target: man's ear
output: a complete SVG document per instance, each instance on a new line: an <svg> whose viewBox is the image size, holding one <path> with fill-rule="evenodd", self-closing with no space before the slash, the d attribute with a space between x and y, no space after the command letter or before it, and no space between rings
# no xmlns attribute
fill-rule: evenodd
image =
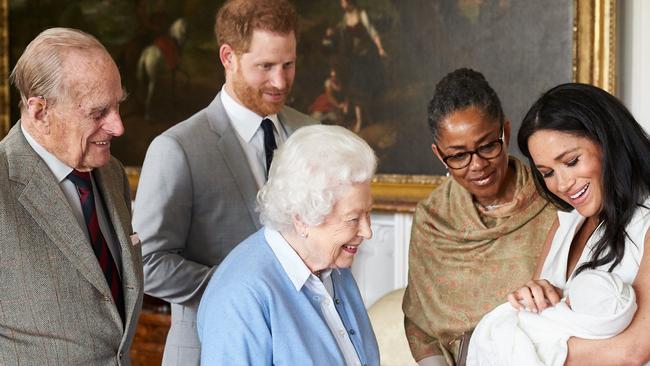
<svg viewBox="0 0 650 366"><path fill-rule="evenodd" d="M229 44L226 43L221 46L219 50L219 54L220 60L225 70L230 71L236 71L237 61L237 55L235 51Z"/></svg>
<svg viewBox="0 0 650 366"><path fill-rule="evenodd" d="M33 127L37 129L40 133L45 134L49 133L48 104L47 100L41 96L36 97L32 97L28 98L25 108Z"/></svg>
<svg viewBox="0 0 650 366"><path fill-rule="evenodd" d="M27 99L27 105L26 105L29 117L32 119L44 119L47 112L46 110L47 104L47 100L41 96L36 97L31 97Z"/></svg>

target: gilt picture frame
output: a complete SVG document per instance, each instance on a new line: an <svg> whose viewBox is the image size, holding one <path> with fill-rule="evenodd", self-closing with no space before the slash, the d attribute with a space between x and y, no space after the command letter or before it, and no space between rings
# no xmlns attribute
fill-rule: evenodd
<svg viewBox="0 0 650 366"><path fill-rule="evenodd" d="M519 78L502 81L504 73L524 69L540 58L539 48L554 49L562 54L562 77L545 76L543 66L532 76L543 81L525 97L531 101L553 83L570 80L594 84L615 94L616 71L616 0L555 0L556 20L561 26L518 32L523 38L517 41L517 51L500 48L496 42L508 29L490 29L495 19L512 19L523 15L509 26L516 32L521 24L532 23L523 16L535 12L534 2L503 0L464 1L450 0L436 2L444 5L422 9L432 2L360 1L357 5L372 28L372 34L367 26L360 32L367 32L372 42L375 35L382 41L383 55L375 63L379 75L383 75L387 83L371 85L379 92L374 101L366 95L359 96L361 113L366 116L376 112L379 117L360 119L355 116L354 87L349 85L349 93L340 98L341 105L347 103L345 126L355 130L375 148L380 159L379 171L372 184L376 210L412 211L415 203L424 197L444 179L442 167L431 153L426 120L426 104L438 79L456 67L469 66L483 72L502 98L505 110L512 116L513 124L525 113L526 98L515 107L508 93L520 94ZM338 1L313 1L295 0L295 4L301 17L302 27L298 52L298 67L291 105L313 115L326 109L317 110L317 100L336 80L332 81L332 71L338 70L334 65L361 61L348 57L337 57L355 51L328 48L345 18ZM156 101L163 104L178 100L179 104L188 104L187 111L197 111L207 104L223 82L223 76L216 56L216 46L207 44L210 34L203 34L199 40L197 26L186 25L190 41L197 49L185 49L183 54L204 60L205 64L184 65L190 70L194 68L212 68L212 72L202 75L201 94L201 98L183 99L185 78L180 69L178 77L179 92L171 92ZM4 136L15 122L17 103L15 95L11 96L8 76L11 68L10 49L12 23L25 21L17 15L12 16L12 0L0 0L0 93L0 137ZM128 107L124 117L127 130L134 131L115 154L121 159L124 152L135 148L144 151L151 138L169 126L159 125L145 134L137 127L146 122L142 91L128 90L140 104ZM148 43L161 42L152 35L146 39L142 36L137 47L127 48L107 47L123 66L126 59L136 59ZM180 18L174 11L190 16L198 11L179 6L168 13L165 21L150 27L162 34ZM445 27L465 23L464 29L480 30L476 39L464 45L454 37L465 39L471 36ZM135 189L137 182L139 160L126 158L126 163ZM368 68L363 63L360 68L339 72L336 77L347 77ZM203 20L207 25L219 4L215 4L209 9L201 9L202 13L211 14ZM549 60L540 60L542 66L559 57L550 52ZM135 75L126 75L126 84L134 85ZM479 62L484 59L493 59L496 66ZM190 83L197 84L197 76L189 75ZM513 64L500 69L501 63L510 60ZM111 24L123 25L125 21L121 18ZM465 54L453 55L456 48ZM527 33L539 38L526 39ZM175 123L186 116L177 115ZM419 13L425 14L427 18L417 18ZM524 86L531 82L521 79ZM453 60L468 60L466 64ZM530 3L526 8L519 3ZM519 50L530 45L530 50ZM132 11L142 11L138 6ZM421 70L412 65L421 65Z"/></svg>

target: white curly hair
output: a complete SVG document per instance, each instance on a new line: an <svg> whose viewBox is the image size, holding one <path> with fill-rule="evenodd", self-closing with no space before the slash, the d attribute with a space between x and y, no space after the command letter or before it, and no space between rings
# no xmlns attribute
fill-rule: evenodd
<svg viewBox="0 0 650 366"><path fill-rule="evenodd" d="M340 195L351 185L370 181L376 171L377 159L371 147L362 139L354 133L340 126L324 125L313 125L298 129L275 153L268 180L257 195L258 210L260 214L260 221L266 226L282 232L293 231L293 218L297 216L304 223L310 226L318 226L332 210Z"/></svg>

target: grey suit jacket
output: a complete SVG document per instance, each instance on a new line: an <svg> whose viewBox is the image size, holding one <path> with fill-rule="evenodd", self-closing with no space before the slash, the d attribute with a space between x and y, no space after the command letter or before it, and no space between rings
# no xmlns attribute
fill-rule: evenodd
<svg viewBox="0 0 650 366"><path fill-rule="evenodd" d="M113 157L105 167L94 170L94 176L121 249L121 270L126 318L123 322L113 301L110 290L88 240L74 216L68 203L54 176L44 162L29 146L17 123L0 145L0 365L130 365L129 352L142 303L143 284L140 245L131 244L130 203L128 183L120 163Z"/></svg>
<svg viewBox="0 0 650 366"><path fill-rule="evenodd" d="M172 303L172 322L165 349L163 365L199 365L200 345L196 329L196 313L202 293L216 267L237 244L261 227L255 207L257 187L244 152L222 104L219 94L208 107L163 133L152 142L146 154L135 202L133 226L142 240L146 293ZM309 117L286 106L277 116L289 134L296 128L317 122Z"/></svg>

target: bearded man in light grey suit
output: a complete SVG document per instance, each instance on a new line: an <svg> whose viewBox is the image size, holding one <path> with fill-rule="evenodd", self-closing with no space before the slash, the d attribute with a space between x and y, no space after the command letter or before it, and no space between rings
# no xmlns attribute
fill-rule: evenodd
<svg viewBox="0 0 650 366"><path fill-rule="evenodd" d="M117 67L104 47L93 37L80 31L64 28L52 28L41 33L30 43L16 64L11 77L21 96L21 119L0 143L0 278L0 365L130 365L129 352L142 303L143 286L142 263L139 242L131 234L130 193L123 167L110 153L111 138L122 135L124 129L119 114L119 104L125 97Z"/></svg>
<svg viewBox="0 0 650 366"><path fill-rule="evenodd" d="M217 14L215 32L220 48L219 56L225 70L225 85L210 105L157 137L148 149L142 171L135 204L133 225L142 239L146 293L170 302L172 309L172 325L167 337L163 360L164 365L199 365L200 345L196 329L196 311L204 289L215 269L235 245L260 228L255 202L257 191L265 182L272 151L268 143L280 144L299 126L316 123L305 115L284 105L292 85L295 73L297 16L293 7L287 0L232 0L226 2Z"/></svg>

